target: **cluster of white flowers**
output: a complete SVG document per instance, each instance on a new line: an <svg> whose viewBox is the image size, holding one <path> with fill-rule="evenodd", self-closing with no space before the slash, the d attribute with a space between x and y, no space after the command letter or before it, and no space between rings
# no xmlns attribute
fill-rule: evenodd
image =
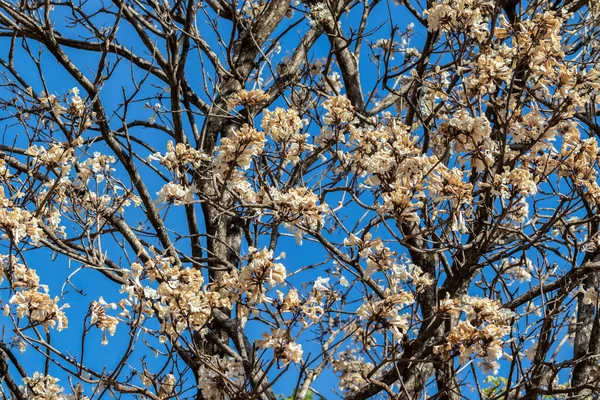
<svg viewBox="0 0 600 400"><path fill-rule="evenodd" d="M585 289L581 288L579 290L580 293L583 293L584 297L583 298L583 304L588 305L592 305L596 306L600 304L599 301L599 294L595 287L590 287Z"/></svg>
<svg viewBox="0 0 600 400"><path fill-rule="evenodd" d="M418 210L423 204L421 200L425 197L437 203L446 201L451 209L447 211L452 213L464 206L468 208L472 201L472 184L465 180L465 174L458 168L449 169L435 156L426 156L416 144L418 138L410 133L410 129L399 120L388 115L383 115L381 120L375 128L365 128L351 127L348 145L350 149L348 154L338 151L338 156L344 166L361 177L366 177L365 184L380 189L383 202L379 207L381 212L391 212L403 219L416 222L420 221Z"/></svg>
<svg viewBox="0 0 600 400"><path fill-rule="evenodd" d="M372 239L372 234L369 232L364 235L362 239L351 233L348 238L345 238L343 244L346 246L356 246L359 256L366 261L367 268L364 274L368 276L375 272L387 271L396 266L397 254L385 246L381 238Z"/></svg>
<svg viewBox="0 0 600 400"><path fill-rule="evenodd" d="M327 86L326 88L328 93L334 95L339 94L343 88L343 82L342 78L338 72L334 71L330 74L329 74L325 80L325 82Z"/></svg>
<svg viewBox="0 0 600 400"><path fill-rule="evenodd" d="M47 150L45 146L40 145L40 146L35 145L31 146L26 150L25 154L32 157L34 163L54 168L57 167L63 167L68 169L63 169L63 173L70 171L72 164L75 160L75 153L73 147L65 145L61 143L53 143Z"/></svg>
<svg viewBox="0 0 600 400"><path fill-rule="evenodd" d="M383 203L380 208L380 213L390 213L400 220L408 221L416 223L420 223L419 209L421 209L423 204L420 197L424 194L426 180L423 179L419 180L418 175L413 177L410 171L421 171L422 175L426 175L430 171L423 167L428 164L429 158L424 155L421 157L412 158L406 160L405 165L407 169L404 175L398 175L395 180L388 184L381 196Z"/></svg>
<svg viewBox="0 0 600 400"><path fill-rule="evenodd" d="M79 94L79 88L75 87L69 91L70 99L68 104L68 108L62 105L60 100L55 95L51 94L41 93L40 104L43 108L52 112L59 121L63 115L67 114L74 118L81 118L82 126L85 130L91 126L97 113L89 111L84 101ZM31 90L28 91L32 94Z"/></svg>
<svg viewBox="0 0 600 400"><path fill-rule="evenodd" d="M79 90L76 86L69 91L71 95L68 112L73 118L81 118L82 128L86 129L90 127L96 117L96 112L89 110L84 101L79 95Z"/></svg>
<svg viewBox="0 0 600 400"><path fill-rule="evenodd" d="M104 181L105 175L114 172L115 170L112 166L115 162L115 157L102 154L99 152L94 152L92 157L85 160L79 164L79 169L76 176L86 185L92 176L94 176L97 183Z"/></svg>
<svg viewBox="0 0 600 400"><path fill-rule="evenodd" d="M224 398L228 400L236 398L241 393L243 393L246 384L245 377L245 373L241 362L228 357L220 357L215 355L203 362L198 371L198 388L201 392L204 398L208 400L220 400Z"/></svg>
<svg viewBox="0 0 600 400"><path fill-rule="evenodd" d="M597 182L598 178L598 166L600 161L598 141L595 138L581 139L581 134L576 122L571 121L561 123L559 129L563 136L562 144L560 152L550 165L558 167L558 175L568 177L572 179L573 183L585 191L590 200L597 205L600 205L600 187Z"/></svg>
<svg viewBox="0 0 600 400"><path fill-rule="evenodd" d="M60 380L49 375L45 375L39 372L34 372L33 376L23 378L24 386L19 387L28 399L33 400L67 400L73 397L63 394L64 390L58 383ZM80 397L79 400L87 400L87 396Z"/></svg>
<svg viewBox="0 0 600 400"><path fill-rule="evenodd" d="M18 318L23 318L27 317L32 325L42 324L46 329L51 328L55 328L59 331L68 328L68 320L62 309L69 308L69 304L58 305L59 297L51 298L46 285L41 285L39 277L35 271L16 261L15 257L9 256L12 258L11 265L11 285L15 293L4 307L4 314L7 315L11 313L11 306L16 306L16 314ZM5 256L0 258L0 263L6 265L8 258ZM4 276L0 276L3 280Z"/></svg>
<svg viewBox="0 0 600 400"><path fill-rule="evenodd" d="M253 20L259 16L263 12L265 8L268 4L268 2L264 0L253 0L249 1L246 1L243 3L244 5L241 11L241 16L249 20Z"/></svg>
<svg viewBox="0 0 600 400"><path fill-rule="evenodd" d="M300 307L301 303L298 293L297 289L290 289L286 295L284 296L282 292L278 291L277 290L278 300L281 304L280 308L281 312L293 312Z"/></svg>
<svg viewBox="0 0 600 400"><path fill-rule="evenodd" d="M9 239L15 243L17 243L25 239L30 239L33 243L37 243L41 239L46 236L40 226L40 221L33 213L28 210L15 205L11 199L5 197L4 188L0 185L0 232L2 232L2 238Z"/></svg>
<svg viewBox="0 0 600 400"><path fill-rule="evenodd" d="M171 398L177 382L176 377L172 374L166 374L162 379L159 384L158 397L162 400L170 399Z"/></svg>
<svg viewBox="0 0 600 400"><path fill-rule="evenodd" d="M349 142L351 149L352 157L349 161L349 168L362 176L371 175L366 182L375 185L379 184L380 180L386 180L398 167L398 163L409 157L416 156L420 153L415 145L417 138L410 135L408 127L398 120L391 118L385 120L374 129L370 128L364 128L352 127L350 131Z"/></svg>
<svg viewBox="0 0 600 400"><path fill-rule="evenodd" d="M543 115L537 107L532 107L529 111L520 118L515 118L509 126L509 132L514 142L519 144L524 143L534 143L532 147L532 152L536 152L539 150L554 150L549 142L554 141L557 133L557 127L548 125L547 117Z"/></svg>
<svg viewBox="0 0 600 400"><path fill-rule="evenodd" d="M561 123L560 129L563 135L563 139L560 154L560 163L559 168L562 175L572 177L575 182L596 178L597 172L595 167L598 161L598 152L599 148L597 140L593 137L583 140L581 138L581 133L575 121Z"/></svg>
<svg viewBox="0 0 600 400"><path fill-rule="evenodd" d="M516 49L504 43L497 48L490 46L486 46L481 49L482 53L474 60L474 71L466 77L466 85L473 94L484 94L493 93L501 83L509 86L514 74L514 64L516 57ZM501 28L496 28L495 31L496 36Z"/></svg>
<svg viewBox="0 0 600 400"><path fill-rule="evenodd" d="M472 201L473 184L465 180L465 174L463 170L459 168L448 169L443 163L439 163L434 166L433 172L428 177L428 185L427 189L429 194L430 199L437 203L445 201L451 202L455 210L464 205L470 205Z"/></svg>
<svg viewBox="0 0 600 400"><path fill-rule="evenodd" d="M178 143L175 146L172 141L168 141L167 146L167 151L164 155L160 153L155 153L148 158L151 160L157 160L164 166L179 177L180 172L180 168L184 167L188 164L192 166L196 169L199 169L203 164L211 159L210 157L201 151L193 148L188 144Z"/></svg>
<svg viewBox="0 0 600 400"><path fill-rule="evenodd" d="M239 275L239 291L246 294L249 300L253 303L259 303L266 300L264 284L267 284L270 288L278 284L283 283L286 277L286 270L283 264L274 262L273 251L266 248L259 250L251 246L249 248L249 262L244 266Z"/></svg>
<svg viewBox="0 0 600 400"><path fill-rule="evenodd" d="M313 149L313 145L306 143L309 137L309 133L302 133L302 129L305 121L303 121L295 110L286 110L282 108L277 108L272 112L266 110L263 115L262 126L266 134L270 136L275 142L283 147L282 152L282 167L289 163L296 164L300 159L300 155L305 151L309 151Z"/></svg>
<svg viewBox="0 0 600 400"><path fill-rule="evenodd" d="M299 363L302 361L303 351L302 346L294 342L288 330L272 328L270 333L266 332L262 335L264 339L256 341L256 342L260 349L272 348L274 352L274 357L286 364L291 362L295 363Z"/></svg>
<svg viewBox="0 0 600 400"><path fill-rule="evenodd" d="M350 123L354 120L354 110L351 101L345 96L332 96L323 102L322 106L327 112L323 118L325 123L331 125L342 125Z"/></svg>
<svg viewBox="0 0 600 400"><path fill-rule="evenodd" d="M395 342L400 342L409 329L410 312L402 314L401 311L405 306L413 303L414 299L413 295L407 292L401 291L394 292L386 288L384 299L379 301L367 301L360 306L357 311L359 318L365 325L369 329L375 330L382 329L391 331ZM365 332L369 335L373 332Z"/></svg>
<svg viewBox="0 0 600 400"><path fill-rule="evenodd" d="M465 319L461 320L451 329L446 338L447 344L434 347L434 352L441 354L447 354L451 351L458 351L460 363L464 364L472 354L485 360L482 365L496 373L500 366L497 360L501 358L503 354L502 348L503 344L502 338L510 333L511 325L511 318L515 316L512 311L502 308L500 303L492 299L466 296L456 299L447 298L441 301L437 312L446 313L453 317L458 318L464 313Z"/></svg>
<svg viewBox="0 0 600 400"><path fill-rule="evenodd" d="M49 95L42 91L41 96L40 103L42 107L49 110L60 120L62 116L68 109L62 105L60 101L55 95L51 94Z"/></svg>
<svg viewBox="0 0 600 400"><path fill-rule="evenodd" d="M204 279L201 270L174 265L169 257L165 257L155 254L153 259L146 262L145 267L151 281L157 280L159 284L156 290L148 286L143 288L143 297L156 301L154 305L163 323L161 328L168 336L176 336L187 329L199 332L211 318L211 310L216 300L206 296L203 287ZM134 279L133 288L126 290L130 292L139 293L141 285L137 285Z"/></svg>
<svg viewBox="0 0 600 400"><path fill-rule="evenodd" d="M101 296L98 301L92 301L89 311L91 319L90 323L98 328L103 332L102 345L109 344L106 335L107 330L113 337L120 319L106 314L106 309L111 309L115 310L117 307L115 303L107 303Z"/></svg>
<svg viewBox="0 0 600 400"><path fill-rule="evenodd" d="M389 278L391 283L390 287L395 287L404 282L411 281L413 285L415 285L419 291L423 290L424 288L432 285L436 282L430 274L425 272L418 266L412 263L406 255L402 255L401 260L393 266Z"/></svg>
<svg viewBox="0 0 600 400"><path fill-rule="evenodd" d="M190 204L194 202L194 194L198 191L195 185L188 186L184 186L180 184L172 182L167 182L157 193L157 203L163 203L172 202L176 205Z"/></svg>
<svg viewBox="0 0 600 400"><path fill-rule="evenodd" d="M262 154L266 141L265 133L257 130L246 124L245 124L238 130L234 131L231 137L226 137L222 138L220 144L215 151L216 155L214 162L215 169L221 180L230 179L231 171L237 168L247 169L251 166L252 157Z"/></svg>
<svg viewBox="0 0 600 400"><path fill-rule="evenodd" d="M565 66L562 62L565 56L564 49L560 32L565 21L564 17L558 13L548 11L541 13L535 13L531 19L527 19L521 22L516 32L514 43L517 47L517 53L520 59L527 59L529 64L528 67L532 75L530 79L535 80L542 79L535 84L537 90L543 89L545 85L550 84L552 85L557 82ZM560 96L560 87L558 93L552 93L552 96Z"/></svg>
<svg viewBox="0 0 600 400"><path fill-rule="evenodd" d="M425 11L427 18L428 30L433 32L439 29L445 32L458 32L466 34L470 37L479 41L483 42L489 34L489 15L493 8L493 3L488 0L441 0L433 4L432 7Z"/></svg>
<svg viewBox="0 0 600 400"><path fill-rule="evenodd" d="M285 227L294 232L296 239L300 244L302 240L303 231L316 230L322 227L327 213L329 213L329 206L326 204L319 204L319 197L312 191L304 187L297 187L291 188L286 191L281 191L274 187L265 187L259 194L258 203L271 209L274 215L277 220L283 222Z"/></svg>
<svg viewBox="0 0 600 400"><path fill-rule="evenodd" d="M332 362L334 372L340 374L338 387L343 391L347 393L353 392L359 389L368 382L367 377L373 369L373 364L364 360L364 359L356 356L356 350L347 350L336 354L336 356Z"/></svg>
<svg viewBox="0 0 600 400"><path fill-rule="evenodd" d="M392 251L386 246L380 238L372 239L372 233L366 233L362 239L351 233L348 238L344 239L344 245L355 247L360 257L366 261L367 267L364 275L369 276L375 272L389 272L390 287L396 287L406 282L411 281L419 290L434 283L430 275L423 272L421 268L413 264L404 256L401 261L396 252Z"/></svg>
<svg viewBox="0 0 600 400"><path fill-rule="evenodd" d="M232 98L227 101L227 104L230 109L233 109L238 106L251 107L255 107L268 100L269 97L263 90L259 89L250 90L242 89L235 94Z"/></svg>
<svg viewBox="0 0 600 400"><path fill-rule="evenodd" d="M514 258L507 258L501 263L500 269L503 273L507 273L514 279L521 283L525 281L527 282L531 281L533 268L533 263L528 259L523 260Z"/></svg>
<svg viewBox="0 0 600 400"><path fill-rule="evenodd" d="M471 164L479 172L485 171L486 167L491 167L494 162L494 156L497 151L497 145L491 138L491 128L490 121L484 116L478 116L474 117L470 116L467 110L463 108L458 110L449 118L442 122L438 131L446 140L454 144L454 150L460 153L466 153L471 156L467 158L465 154L459 154L459 160L464 163L470 159Z"/></svg>
<svg viewBox="0 0 600 400"><path fill-rule="evenodd" d="M521 167L511 168L506 167L503 173L494 176L493 192L500 195L504 199L508 199L516 195L523 197L532 196L537 193L537 185L534 179L534 175L528 170Z"/></svg>

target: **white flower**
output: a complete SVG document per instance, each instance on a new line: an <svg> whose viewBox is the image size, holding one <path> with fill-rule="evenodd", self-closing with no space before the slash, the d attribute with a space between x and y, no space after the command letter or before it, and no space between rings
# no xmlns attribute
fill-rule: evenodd
<svg viewBox="0 0 600 400"><path fill-rule="evenodd" d="M320 293L322 292L326 292L330 290L329 286L329 282L330 278L328 278L318 277L315 281L313 285L313 290Z"/></svg>

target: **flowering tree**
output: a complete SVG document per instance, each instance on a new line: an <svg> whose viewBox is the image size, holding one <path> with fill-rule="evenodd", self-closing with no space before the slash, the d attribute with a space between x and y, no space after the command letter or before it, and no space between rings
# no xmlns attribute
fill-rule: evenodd
<svg viewBox="0 0 600 400"><path fill-rule="evenodd" d="M0 1L0 117L3 127L0 161L1 300L4 310L0 365L2 397L16 399L142 398L147 399L276 399L281 392L295 399L342 397L346 399L395 398L584 398L600 391L600 275L598 107L600 96L600 6L593 0L458 0L346 1L106 0Z"/></svg>

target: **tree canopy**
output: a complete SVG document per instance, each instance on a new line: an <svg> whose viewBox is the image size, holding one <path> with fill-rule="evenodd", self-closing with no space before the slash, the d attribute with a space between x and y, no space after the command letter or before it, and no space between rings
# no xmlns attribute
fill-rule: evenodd
<svg viewBox="0 0 600 400"><path fill-rule="evenodd" d="M0 346L0 394L7 399L261 399L446 399L589 398L600 392L600 274L598 108L600 101L600 4L594 0L307 0L303 1L151 0L0 0L0 270L3 331Z"/></svg>

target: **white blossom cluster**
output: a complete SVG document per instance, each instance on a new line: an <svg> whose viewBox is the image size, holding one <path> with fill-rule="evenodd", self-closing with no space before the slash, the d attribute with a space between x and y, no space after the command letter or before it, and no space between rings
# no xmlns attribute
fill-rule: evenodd
<svg viewBox="0 0 600 400"><path fill-rule="evenodd" d="M503 356L503 337L510 333L511 325L511 320L515 315L512 311L503 309L497 301L486 298L473 297L464 295L459 299L447 298L441 301L437 311L446 314L454 318L459 318L463 313L466 319L460 319L452 328L446 337L446 344L435 347L434 352L442 354L447 354L452 351L458 351L460 363L464 364L471 355L482 358L482 367L486 367L496 373L500 366L497 360Z"/></svg>
<svg viewBox="0 0 600 400"><path fill-rule="evenodd" d="M28 318L31 325L43 325L46 329L55 328L59 331L68 328L68 320L63 310L69 307L69 304L58 305L59 299L57 296L53 298L48 294L49 290L48 286L40 284L40 280L35 270L27 267L12 256L0 256L0 266L4 267L3 270L4 274L0 275L0 283L4 280L6 272L4 271L10 270L10 280L11 286L14 292L8 303L4 305L4 315L10 315L14 307L17 318Z"/></svg>
<svg viewBox="0 0 600 400"><path fill-rule="evenodd" d="M235 360L227 357L220 357L215 355L203 362L198 372L198 388L206 399L211 400L221 400L224 395L227 400L236 398L237 394L242 393L246 384L245 373L241 362Z"/></svg>
<svg viewBox="0 0 600 400"><path fill-rule="evenodd" d="M488 25L489 23L489 14L493 8L493 4L491 1L479 0L442 0L434 3L433 6L426 11L428 30L433 32L439 29L445 32L459 32L479 41L482 42L486 39L489 33Z"/></svg>
<svg viewBox="0 0 600 400"><path fill-rule="evenodd" d="M291 362L298 363L302 360L303 350L301 344L295 343L288 330L272 328L270 333L263 333L263 339L259 340L256 342L259 347L265 349L269 348L273 350L275 358L282 361L283 364L287 364Z"/></svg>
<svg viewBox="0 0 600 400"><path fill-rule="evenodd" d="M102 344L104 345L109 344L106 335L107 330L112 337L115 334L118 323L120 322L118 318L106 314L107 309L115 310L118 306L114 303L107 303L101 296L98 301L92 301L89 312L90 314L90 323L100 329L103 334Z"/></svg>

